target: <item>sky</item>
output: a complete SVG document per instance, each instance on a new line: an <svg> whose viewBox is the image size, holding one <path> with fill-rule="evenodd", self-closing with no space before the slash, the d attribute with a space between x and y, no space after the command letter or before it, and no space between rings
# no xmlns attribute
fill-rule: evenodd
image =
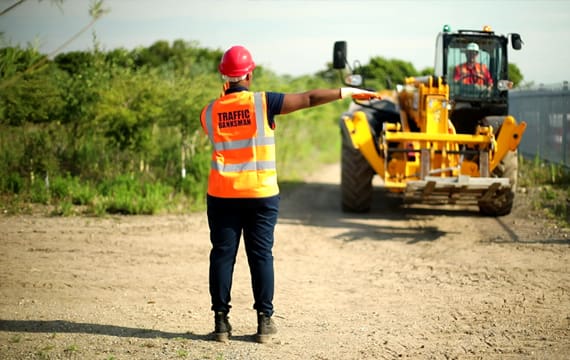
<svg viewBox="0 0 570 360"><path fill-rule="evenodd" d="M110 11L91 28L64 48L62 52L93 49L94 35L103 49L146 47L159 40L182 40L195 43L200 47L224 50L235 44L246 46L251 52L255 62L279 74L296 76L313 74L326 68L326 64L332 61L333 43L338 40L348 41L348 61L368 62L371 57L379 56L389 59L397 59L411 62L418 71L434 65L436 35L448 24L452 30L467 29L481 30L487 24L498 34L519 33L524 41L522 50L509 52L509 60L518 66L527 82L538 84L554 84L570 79L570 0L326 0L104 0L104 7ZM60 7L49 0L28 0L0 17L0 31L11 45L36 44L42 53L48 54L57 49L90 22L88 11L91 0L65 0ZM0 11L12 5L17 0L0 0Z"/></svg>

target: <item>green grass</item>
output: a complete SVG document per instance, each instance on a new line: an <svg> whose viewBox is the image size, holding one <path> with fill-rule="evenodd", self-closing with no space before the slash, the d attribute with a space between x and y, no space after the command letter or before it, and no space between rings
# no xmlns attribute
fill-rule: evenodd
<svg viewBox="0 0 570 360"><path fill-rule="evenodd" d="M22 339L21 335L15 335L13 336L9 339L9 343L15 344L16 343L20 343Z"/></svg>
<svg viewBox="0 0 570 360"><path fill-rule="evenodd" d="M77 345L75 344L71 344L64 349L64 353L70 356L73 354L77 353L79 349Z"/></svg>
<svg viewBox="0 0 570 360"><path fill-rule="evenodd" d="M519 164L519 188L525 188L527 193L526 196L530 196L533 208L542 212L547 216L556 220L563 226L569 226L570 214L570 169L560 164L546 163L537 158L533 159L527 159L520 157Z"/></svg>
<svg viewBox="0 0 570 360"><path fill-rule="evenodd" d="M184 358L188 356L188 351L184 349L179 349L176 351L177 357L182 358Z"/></svg>

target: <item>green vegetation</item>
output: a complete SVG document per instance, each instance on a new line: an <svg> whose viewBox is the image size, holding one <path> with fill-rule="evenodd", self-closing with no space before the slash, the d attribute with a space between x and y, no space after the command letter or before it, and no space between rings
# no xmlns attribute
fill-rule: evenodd
<svg viewBox="0 0 570 360"><path fill-rule="evenodd" d="M519 186L527 192L526 196L531 197L531 204L535 210L539 210L547 216L556 219L563 225L568 226L570 222L570 169L562 165L544 162L537 158L530 160L522 158L519 163Z"/></svg>
<svg viewBox="0 0 570 360"><path fill-rule="evenodd" d="M519 68L514 64L509 62L508 67L508 74L509 78L513 83L513 87L518 87L523 84L522 83L524 78Z"/></svg>
<svg viewBox="0 0 570 360"><path fill-rule="evenodd" d="M68 355L69 356L73 356L73 354L77 353L79 349L77 345L75 344L71 344L64 349L64 353Z"/></svg>
<svg viewBox="0 0 570 360"><path fill-rule="evenodd" d="M35 355L40 359L50 359L51 357L52 352L55 348L55 346L50 344L49 344L45 346L44 346L36 351Z"/></svg>
<svg viewBox="0 0 570 360"><path fill-rule="evenodd" d="M16 343L20 343L22 339L21 335L16 335L12 336L9 340L9 343L16 344Z"/></svg>
<svg viewBox="0 0 570 360"><path fill-rule="evenodd" d="M197 44L180 40L171 43L160 41L147 48L140 48L130 51L120 49L104 52L95 47L93 51L63 53L50 60L32 48L6 47L0 49L0 195L3 213L31 212L40 209L54 215L69 216L77 213L99 215L112 213L129 214L150 214L191 211L203 208L209 168L210 146L202 131L199 120L201 108L220 94L222 84L217 73L217 65L223 52L200 48ZM347 105L347 101L339 102L277 118L278 163L281 180L297 180L317 163L335 161L339 149L338 118ZM261 66L256 69L253 90L299 92L318 87L336 87L340 85L336 77L331 81L322 76L293 78L279 76ZM39 61L44 64L30 71Z"/></svg>
<svg viewBox="0 0 570 360"><path fill-rule="evenodd" d="M177 357L182 358L188 357L188 351L184 349L178 349L176 352Z"/></svg>

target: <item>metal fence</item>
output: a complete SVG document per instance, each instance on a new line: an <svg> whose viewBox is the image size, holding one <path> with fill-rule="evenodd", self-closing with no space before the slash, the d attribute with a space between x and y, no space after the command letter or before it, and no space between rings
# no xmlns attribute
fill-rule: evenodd
<svg viewBox="0 0 570 360"><path fill-rule="evenodd" d="M523 156L533 158L537 156L546 161L570 166L570 93L568 82L556 85L544 86L535 89L517 90L509 92L509 113L515 117L517 122L524 121L528 124L519 147L519 151Z"/></svg>

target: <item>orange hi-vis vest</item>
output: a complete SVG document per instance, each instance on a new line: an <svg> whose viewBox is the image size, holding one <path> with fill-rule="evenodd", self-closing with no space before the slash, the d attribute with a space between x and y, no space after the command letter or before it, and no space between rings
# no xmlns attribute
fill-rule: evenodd
<svg viewBox="0 0 570 360"><path fill-rule="evenodd" d="M265 93L257 92L241 91L226 95L212 102L203 109L201 115L201 123L213 146L208 186L208 195L225 198L260 198L273 196L279 193L277 181L274 131L269 125L267 119L267 109Z"/></svg>
<svg viewBox="0 0 570 360"><path fill-rule="evenodd" d="M479 63L475 63L470 67L466 64L460 65L460 71L459 78L462 78L462 83L468 85L485 85L486 81L490 84L492 83L492 79L486 67Z"/></svg>

